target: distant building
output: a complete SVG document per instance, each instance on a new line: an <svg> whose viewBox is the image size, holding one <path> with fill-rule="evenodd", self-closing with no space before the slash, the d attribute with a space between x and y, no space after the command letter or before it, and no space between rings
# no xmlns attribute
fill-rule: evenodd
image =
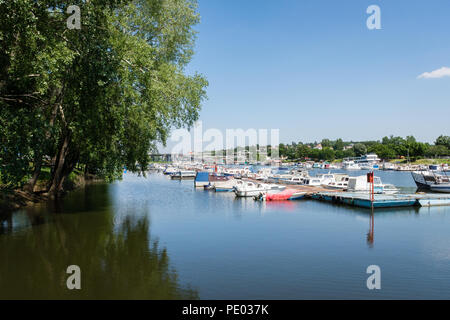
<svg viewBox="0 0 450 320"><path fill-rule="evenodd" d="M322 149L322 144L320 143L318 144L313 148L315 149L322 150L323 148Z"/></svg>
<svg viewBox="0 0 450 320"><path fill-rule="evenodd" d="M351 144L347 146L344 146L343 150L346 151L344 150L349 150L353 148L354 146L355 145Z"/></svg>

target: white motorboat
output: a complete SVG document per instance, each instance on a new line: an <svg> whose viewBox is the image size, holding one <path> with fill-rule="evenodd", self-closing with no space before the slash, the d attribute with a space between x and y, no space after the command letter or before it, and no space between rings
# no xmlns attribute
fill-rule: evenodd
<svg viewBox="0 0 450 320"><path fill-rule="evenodd" d="M327 174L318 174L318 175L314 177L310 177L304 178L304 185L314 186L318 186L327 185L332 182L335 182L335 178L334 174L329 173Z"/></svg>
<svg viewBox="0 0 450 320"><path fill-rule="evenodd" d="M372 184L367 181L367 175L362 175L364 176L351 177L349 178L347 191L352 192L371 192L371 185ZM383 193L383 185L380 177L375 176L374 179L374 193L380 194Z"/></svg>
<svg viewBox="0 0 450 320"><path fill-rule="evenodd" d="M318 174L316 177L320 179L321 179L321 185L325 185L325 186L332 182L335 182L335 175L330 173L326 174Z"/></svg>
<svg viewBox="0 0 450 320"><path fill-rule="evenodd" d="M348 187L349 176L346 174L334 174L334 181L332 181L326 185L324 186L327 188L331 189L335 189L346 190Z"/></svg>
<svg viewBox="0 0 450 320"><path fill-rule="evenodd" d="M171 175L171 178L174 179L195 179L197 172L193 170L179 170Z"/></svg>
<svg viewBox="0 0 450 320"><path fill-rule="evenodd" d="M348 179L347 181L333 182L332 182L325 187L331 189L346 190L348 187Z"/></svg>
<svg viewBox="0 0 450 320"><path fill-rule="evenodd" d="M367 177L365 174L364 176L352 177L349 178L347 191L352 192L360 192L367 193L371 192L371 183L367 182ZM374 193L381 194L397 194L400 190L392 184L383 184L380 177L374 176Z"/></svg>
<svg viewBox="0 0 450 320"><path fill-rule="evenodd" d="M383 170L395 170L396 168L395 164L387 162L386 162L384 163L383 164Z"/></svg>
<svg viewBox="0 0 450 320"><path fill-rule="evenodd" d="M306 177L298 175L295 175L290 178L290 179L283 181L283 183L291 185L299 185L304 184Z"/></svg>
<svg viewBox="0 0 450 320"><path fill-rule="evenodd" d="M361 169L360 165L356 163L353 161L344 161L342 164L342 169L347 170L359 170Z"/></svg>
<svg viewBox="0 0 450 320"><path fill-rule="evenodd" d="M399 192L400 192L400 190L392 184L384 184L383 187L383 193L386 194L395 194Z"/></svg>
<svg viewBox="0 0 450 320"><path fill-rule="evenodd" d="M237 182L235 186L235 190L234 190L237 197L252 197L257 196L261 193L268 192L268 191L277 192L284 190L286 188L283 186L278 185L274 184L271 184L255 183L251 181L242 181L242 180Z"/></svg>
<svg viewBox="0 0 450 320"><path fill-rule="evenodd" d="M163 172L164 174L169 175L175 174L175 173L179 171L179 169L178 168L169 166L169 167L166 168Z"/></svg>
<svg viewBox="0 0 450 320"><path fill-rule="evenodd" d="M313 186L321 186L322 184L322 179L321 179L317 177L309 177L304 180L304 185Z"/></svg>
<svg viewBox="0 0 450 320"><path fill-rule="evenodd" d="M232 179L228 179L230 180L222 181L215 181L214 184L214 190L217 192L230 192L234 191L236 185L238 180Z"/></svg>

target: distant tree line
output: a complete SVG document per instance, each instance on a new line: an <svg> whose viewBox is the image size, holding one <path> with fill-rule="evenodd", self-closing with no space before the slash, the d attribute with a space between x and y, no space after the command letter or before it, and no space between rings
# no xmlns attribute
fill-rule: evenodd
<svg viewBox="0 0 450 320"><path fill-rule="evenodd" d="M374 141L346 142L341 139L334 140L324 139L320 142L309 143L293 142L290 144L279 144L279 156L286 157L290 160L302 160L309 159L318 161L323 160L331 161L351 157L355 157L370 153L376 153L381 159L386 160L408 157L413 160L424 158L436 158L450 156L450 136L446 136L442 135L437 138L434 144L431 144L417 141L414 136L400 137L391 136L385 137L380 141Z"/></svg>

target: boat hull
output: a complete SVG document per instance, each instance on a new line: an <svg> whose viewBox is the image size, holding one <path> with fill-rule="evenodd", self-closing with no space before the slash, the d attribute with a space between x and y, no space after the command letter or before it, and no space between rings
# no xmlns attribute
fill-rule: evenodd
<svg viewBox="0 0 450 320"><path fill-rule="evenodd" d="M249 191L241 190L235 190L235 193L237 197L253 197L258 196L262 193L266 191L267 190L247 190Z"/></svg>
<svg viewBox="0 0 450 320"><path fill-rule="evenodd" d="M234 187L226 188L228 187L217 187L216 185L215 190L217 192L232 192L234 191Z"/></svg>
<svg viewBox="0 0 450 320"><path fill-rule="evenodd" d="M414 172L412 172L412 176L417 187L421 190L430 190L431 182L425 180L424 176L422 174Z"/></svg>
<svg viewBox="0 0 450 320"><path fill-rule="evenodd" d="M436 184L438 185L431 185L430 187L431 191L435 192L444 193L450 193L450 185L442 185Z"/></svg>
<svg viewBox="0 0 450 320"><path fill-rule="evenodd" d="M446 206L450 205L450 199L425 199L421 200L418 200L419 204L423 207L440 206Z"/></svg>

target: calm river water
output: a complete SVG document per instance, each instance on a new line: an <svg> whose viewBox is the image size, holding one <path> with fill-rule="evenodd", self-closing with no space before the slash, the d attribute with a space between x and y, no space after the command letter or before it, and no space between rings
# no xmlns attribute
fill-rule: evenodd
<svg viewBox="0 0 450 320"><path fill-rule="evenodd" d="M122 181L111 184L93 185L70 194L60 202L45 204L20 210L11 215L0 214L0 299L20 298L159 299L327 299L450 298L450 207L414 208L376 211L372 222L370 211L309 200L278 203L262 203L249 199L236 199L234 195L195 190L192 181L172 181L165 176L154 173L145 178L127 174ZM376 172L386 182L414 191L414 184L409 173L395 172ZM67 290L66 285L66 267L77 264L81 269L81 290ZM366 267L377 264L381 269L381 290L368 290L366 286Z"/></svg>

